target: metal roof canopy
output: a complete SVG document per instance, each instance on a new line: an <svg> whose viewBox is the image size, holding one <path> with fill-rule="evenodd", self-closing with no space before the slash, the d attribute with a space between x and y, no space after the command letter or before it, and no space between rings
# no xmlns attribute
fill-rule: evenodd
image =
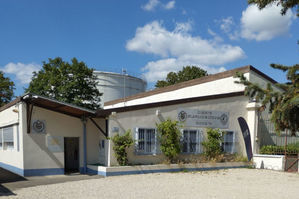
<svg viewBox="0 0 299 199"><path fill-rule="evenodd" d="M95 111L84 108L78 106L63 102L50 98L37 95L32 93L29 93L22 96L21 99L23 101L34 106L36 106L47 109L53 111L65 114L71 116L79 118L84 117L96 117L95 113L97 113Z"/></svg>

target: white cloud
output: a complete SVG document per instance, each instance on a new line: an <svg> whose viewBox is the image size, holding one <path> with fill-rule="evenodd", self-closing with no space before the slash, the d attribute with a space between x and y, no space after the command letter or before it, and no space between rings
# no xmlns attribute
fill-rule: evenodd
<svg viewBox="0 0 299 199"><path fill-rule="evenodd" d="M231 30L232 25L234 25L233 19L230 15L230 17L225 18L220 21L222 22L220 26L221 30L222 30L226 33L230 32Z"/></svg>
<svg viewBox="0 0 299 199"><path fill-rule="evenodd" d="M153 11L158 4L160 3L159 0L149 0L146 4L142 6L142 10L143 9L147 11Z"/></svg>
<svg viewBox="0 0 299 199"><path fill-rule="evenodd" d="M141 6L142 9L146 11L154 11L157 6L158 8L158 6L167 10L170 10L174 8L175 6L175 0L172 0L165 4L162 3L158 0L149 0L145 5Z"/></svg>
<svg viewBox="0 0 299 199"><path fill-rule="evenodd" d="M4 73L11 74L15 75L17 80L20 81L21 84L27 84L30 82L33 75L32 73L35 71L38 71L41 67L40 65L32 63L31 64L15 63L9 63L2 68L1 69Z"/></svg>
<svg viewBox="0 0 299 199"><path fill-rule="evenodd" d="M214 39L210 40L203 39L199 36L193 36L189 33L193 26L190 22L184 23L177 23L173 31L170 31L163 27L161 22L154 21L144 26L137 28L135 36L127 42L126 46L127 50L132 51L157 55L163 58L161 60L149 62L143 69L146 77L149 82L153 82L159 79L164 78L167 73L171 71L176 71L180 69L180 67L187 65L196 65L201 66L206 69L210 73L222 71L225 69L223 68L207 67L213 65L220 65L237 60L244 57L245 55L244 51L238 46L232 46L228 44L224 44Z"/></svg>
<svg viewBox="0 0 299 199"><path fill-rule="evenodd" d="M222 20L216 20L217 23L220 23L220 29L228 36L230 40L238 40L240 36L240 31L241 30L237 29L237 26L234 21L232 16L229 16L229 17L221 19Z"/></svg>
<svg viewBox="0 0 299 199"><path fill-rule="evenodd" d="M295 15L290 9L285 15L281 15L280 11L282 6L276 6L276 4L272 5L267 7L261 10L255 5L249 5L246 10L242 12L241 25L241 37L250 40L262 41L263 40L270 40L275 37L283 35L287 33Z"/></svg>
<svg viewBox="0 0 299 199"><path fill-rule="evenodd" d="M166 4L164 6L165 9L169 10L174 8L175 6L175 1L173 0L171 1L170 1Z"/></svg>

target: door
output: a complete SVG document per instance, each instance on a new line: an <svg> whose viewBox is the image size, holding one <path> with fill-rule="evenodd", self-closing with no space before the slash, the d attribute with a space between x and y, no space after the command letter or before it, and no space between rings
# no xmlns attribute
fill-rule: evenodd
<svg viewBox="0 0 299 199"><path fill-rule="evenodd" d="M65 137L64 140L64 151L65 169L65 173L78 172L79 172L79 138L77 137Z"/></svg>

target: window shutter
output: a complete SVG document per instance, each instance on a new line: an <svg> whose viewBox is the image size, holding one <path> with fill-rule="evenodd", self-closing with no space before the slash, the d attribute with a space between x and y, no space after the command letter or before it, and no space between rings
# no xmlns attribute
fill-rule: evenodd
<svg viewBox="0 0 299 199"><path fill-rule="evenodd" d="M139 139L138 134L139 128L136 127L135 130L135 152L138 152L138 141Z"/></svg>
<svg viewBox="0 0 299 199"><path fill-rule="evenodd" d="M198 142L198 146L199 148L198 153L202 153L203 151L201 143L202 143L203 139L203 130L201 129L198 130L198 135L199 139Z"/></svg>
<svg viewBox="0 0 299 199"><path fill-rule="evenodd" d="M5 128L3 130L3 138L4 142L14 142L13 135L13 126Z"/></svg>
<svg viewBox="0 0 299 199"><path fill-rule="evenodd" d="M232 143L233 141L232 146L232 153L235 153L235 148L236 138L236 134L237 133L233 132L233 138Z"/></svg>
<svg viewBox="0 0 299 199"><path fill-rule="evenodd" d="M2 143L2 137L3 129L0 129L0 143Z"/></svg>
<svg viewBox="0 0 299 199"><path fill-rule="evenodd" d="M196 153L199 153L200 149L200 144L199 146L200 142L200 131L199 128L196 132Z"/></svg>
<svg viewBox="0 0 299 199"><path fill-rule="evenodd" d="M161 151L160 144L158 136L158 132L156 128L155 130L155 134L156 144L156 154L161 154L162 152Z"/></svg>

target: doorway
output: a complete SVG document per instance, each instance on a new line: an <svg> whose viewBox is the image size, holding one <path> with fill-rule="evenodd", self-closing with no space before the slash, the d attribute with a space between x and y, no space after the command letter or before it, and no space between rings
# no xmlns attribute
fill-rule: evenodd
<svg viewBox="0 0 299 199"><path fill-rule="evenodd" d="M65 173L70 173L79 172L79 137L65 137L64 140L64 157L65 169Z"/></svg>

